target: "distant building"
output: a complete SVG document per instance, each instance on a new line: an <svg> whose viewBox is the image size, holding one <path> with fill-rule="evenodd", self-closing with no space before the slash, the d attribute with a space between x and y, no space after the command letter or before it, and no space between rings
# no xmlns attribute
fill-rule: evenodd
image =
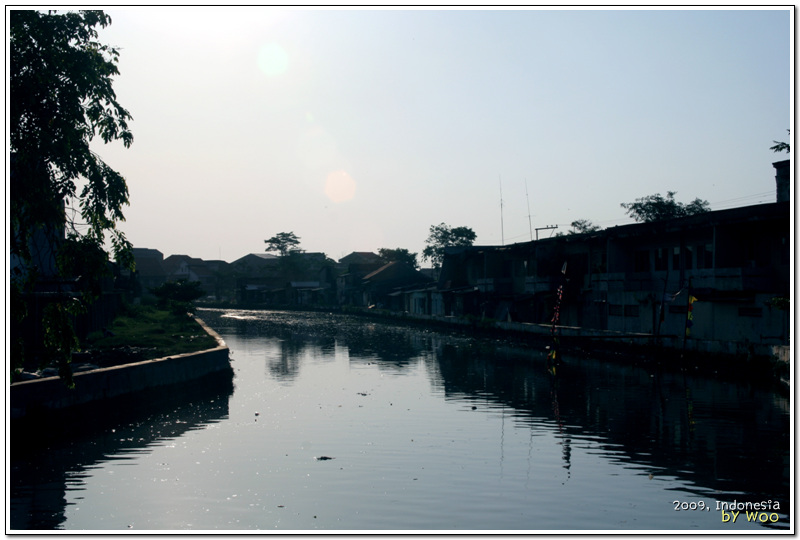
<svg viewBox="0 0 800 540"><path fill-rule="evenodd" d="M365 276L362 280L362 288L365 305L402 311L407 311L405 303L404 290L415 289L432 283L429 277L403 262L393 261Z"/></svg>
<svg viewBox="0 0 800 540"><path fill-rule="evenodd" d="M347 268L350 264L369 265L379 264L381 265L385 264L382 258L378 255L372 252L353 252L348 255L339 259L338 264L343 268Z"/></svg>
<svg viewBox="0 0 800 540"><path fill-rule="evenodd" d="M250 253L232 262L229 266L233 273L238 277L264 277L277 275L279 263L279 257L266 253Z"/></svg>
<svg viewBox="0 0 800 540"><path fill-rule="evenodd" d="M324 253L294 252L284 257L267 254L249 254L231 263L230 267L236 278L237 288L237 301L248 305L329 305L335 303L335 290L336 282L334 264Z"/></svg>
<svg viewBox="0 0 800 540"><path fill-rule="evenodd" d="M164 266L164 259L163 255L159 250L146 248L133 248L132 251L135 263L135 280L138 284L137 291L140 296L151 296L150 290L160 286L167 281L167 271Z"/></svg>
<svg viewBox="0 0 800 540"><path fill-rule="evenodd" d="M362 281L364 277L385 265L384 261L377 254L370 252L354 252L338 260L337 268L339 273L336 278L336 288L337 302L342 305L362 306L366 305L363 293Z"/></svg>

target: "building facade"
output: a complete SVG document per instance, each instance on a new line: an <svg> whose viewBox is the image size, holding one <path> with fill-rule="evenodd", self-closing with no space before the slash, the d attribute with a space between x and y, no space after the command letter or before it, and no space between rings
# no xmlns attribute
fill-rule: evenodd
<svg viewBox="0 0 800 540"><path fill-rule="evenodd" d="M700 351L736 353L756 352L772 345L787 345L789 340L790 252L790 210L788 201L710 212L683 218L615 227L594 233L569 235L507 246L479 246L447 249L438 286L444 295L445 315L469 315L497 320L548 324L552 319L558 288L562 287L559 321L561 325L626 334L645 334L674 346L687 346Z"/></svg>

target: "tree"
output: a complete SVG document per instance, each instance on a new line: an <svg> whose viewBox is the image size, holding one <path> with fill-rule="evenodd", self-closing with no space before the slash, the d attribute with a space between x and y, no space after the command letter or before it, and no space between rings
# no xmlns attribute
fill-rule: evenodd
<svg viewBox="0 0 800 540"><path fill-rule="evenodd" d="M626 213L632 217L635 221L642 222L651 222L699 214L709 211L710 207L708 201L697 198L688 204L681 203L674 200L674 196L676 192L668 191L666 199L659 194L652 195L638 199L632 203L621 203L621 206L626 209Z"/></svg>
<svg viewBox="0 0 800 540"><path fill-rule="evenodd" d="M201 283L197 281L189 281L185 279L176 281L169 281L151 290L158 300L158 308L165 309L171 311L174 315L183 316L195 312L196 308L194 302L206 293L201 287Z"/></svg>
<svg viewBox="0 0 800 540"><path fill-rule="evenodd" d="M444 223L437 225L432 225L429 230L429 236L426 241L427 246L423 249L422 256L423 260L430 260L436 269L440 268L444 257L444 251L446 247L461 246L472 246L477 236L472 229L464 226L452 228Z"/></svg>
<svg viewBox="0 0 800 540"><path fill-rule="evenodd" d="M391 249L387 248L379 248L378 254L382 260L386 263L397 261L405 263L416 269L419 269L419 264L417 258L417 253L410 253L408 249L400 248Z"/></svg>
<svg viewBox="0 0 800 540"><path fill-rule="evenodd" d="M590 220L580 219L572 222L571 227L569 234L582 234L595 232L601 230L601 227L592 223Z"/></svg>
<svg viewBox="0 0 800 540"><path fill-rule="evenodd" d="M300 243L300 239L292 232L282 232L264 241L268 245L266 251L278 251L283 258L293 252L299 251L298 247Z"/></svg>
<svg viewBox="0 0 800 540"><path fill-rule="evenodd" d="M786 142L772 141L776 144L769 149L776 153L781 152L785 152L789 153L791 149L790 148L790 144ZM787 130L787 132L790 136L790 130Z"/></svg>
<svg viewBox="0 0 800 540"><path fill-rule="evenodd" d="M26 358L26 342L19 328L24 324L38 326L30 318L41 316L41 362L58 359L61 374L69 380L69 360L78 343L72 323L74 315L86 310L98 288L97 281L108 272L108 255L105 250L106 234L110 234L111 247L116 261L133 269L131 245L115 224L125 219L121 208L129 203L126 180L102 160L90 147L90 143L98 134L104 143L121 140L127 149L134 139L127 125L132 116L117 101L111 78L118 74L118 51L97 41L97 27L106 28L112 20L100 10L63 13L14 10L10 12L9 44L10 74L10 235L12 310L12 324L17 324L12 342L13 368L22 365ZM41 311L30 311L27 299L36 292L38 278L45 270L60 284L72 278L77 267L81 267L83 281L94 284L76 296L60 288L54 301Z"/></svg>

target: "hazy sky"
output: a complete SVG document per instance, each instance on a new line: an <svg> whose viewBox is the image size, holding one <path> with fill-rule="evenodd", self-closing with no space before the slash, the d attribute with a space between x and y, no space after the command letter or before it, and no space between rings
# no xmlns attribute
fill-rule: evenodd
<svg viewBox="0 0 800 540"><path fill-rule="evenodd" d="M108 9L114 23L100 32L100 41L121 48L120 75L114 82L119 100L133 115L134 146L97 145L98 153L127 178L131 200L121 227L136 247L155 248L165 253L231 261L265 249L264 240L283 230L298 234L303 250L324 252L336 260L351 252L400 247L421 253L431 224L472 227L479 245L530 241L532 228L556 225L565 233L574 219L588 219L604 228L632 222L619 205L650 194L677 191L677 200L707 199L713 210L775 201L774 162L789 157L768 150L792 128L791 23L789 10L693 11L406 10L226 8L164 8Z"/></svg>

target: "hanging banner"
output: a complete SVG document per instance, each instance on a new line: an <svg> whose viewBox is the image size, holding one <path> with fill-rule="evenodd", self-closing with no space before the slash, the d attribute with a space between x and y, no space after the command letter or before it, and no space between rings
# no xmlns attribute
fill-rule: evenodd
<svg viewBox="0 0 800 540"><path fill-rule="evenodd" d="M693 327L693 304L699 300L689 291L689 295L687 311L687 317L686 321L685 334L687 337L690 336L691 330L692 325Z"/></svg>

